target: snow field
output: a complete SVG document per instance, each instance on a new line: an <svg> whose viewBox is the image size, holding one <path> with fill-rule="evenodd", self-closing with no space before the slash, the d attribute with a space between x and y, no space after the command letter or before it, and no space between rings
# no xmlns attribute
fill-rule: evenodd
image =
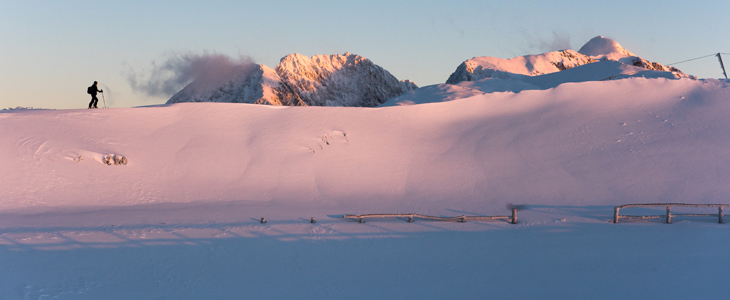
<svg viewBox="0 0 730 300"><path fill-rule="evenodd" d="M711 297L728 293L723 287L728 264L725 255L729 238L726 224L717 224L703 219L683 220L671 225L656 223L631 223L613 224L576 215L610 214L611 207L536 207L525 213L525 222L515 225L493 222L448 223L393 220L369 221L363 224L325 218L316 224L275 219L264 225L256 224L255 220L243 220L236 224L163 224L136 223L113 229L102 227L51 228L40 226L15 231L4 228L3 240L7 241L24 234L44 235L62 240L65 250L47 248L52 242L14 240L14 245L0 244L0 278L0 297L7 299L126 299L133 298L156 299L237 299L249 297L355 299L406 297L437 299L452 297L496 297L510 299L608 299L626 297L641 299ZM247 205L228 205L224 208L195 208L196 212L206 216L214 210L246 212L252 208ZM97 212L71 216L52 214L43 216L66 220L105 214ZM193 208L158 209L160 217ZM148 217L150 208L143 206L138 209ZM116 241L98 235L112 235Z"/></svg>
<svg viewBox="0 0 730 300"><path fill-rule="evenodd" d="M730 171L729 92L727 81L629 78L615 81L568 83L549 89L485 94L447 102L379 108L279 107L239 104L205 103L118 109L82 110L14 110L0 112L0 299L129 299L352 298L356 299L410 297L429 299L456 297L520 299L713 298L727 294L722 288L727 268L728 227L712 218L677 218L671 226L660 221L611 223L614 204L661 202L728 203ZM455 223L419 221L409 223L399 219L369 220L363 224L340 218L344 214L387 213L418 213L444 216L509 214L507 204L528 204L515 226L504 221ZM108 153L126 156L127 165L107 165L101 162Z"/></svg>
<svg viewBox="0 0 730 300"><path fill-rule="evenodd" d="M464 203L469 209L502 208L508 203L622 204L626 202L674 202L721 201L728 192L727 124L725 120L727 83L718 81L628 79L610 82L567 83L551 90L488 94L445 103L385 108L292 108L233 104L201 103L125 109L9 112L0 114L1 136L7 141L0 151L0 158L10 166L0 170L5 196L0 201L0 210L41 209L45 207L125 205L203 201L261 201L286 200L303 203L320 202L348 205L380 203L425 205L447 199L452 203ZM128 165L111 167L97 162L101 156L113 153L127 157Z"/></svg>

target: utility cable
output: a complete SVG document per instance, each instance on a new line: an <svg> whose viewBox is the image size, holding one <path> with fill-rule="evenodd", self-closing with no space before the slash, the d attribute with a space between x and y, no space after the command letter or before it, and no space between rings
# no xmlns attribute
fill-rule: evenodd
<svg viewBox="0 0 730 300"><path fill-rule="evenodd" d="M708 57L715 56L717 55L717 53L713 53L713 54L708 55L691 59L669 64L667 65L674 65L682 63L691 61ZM726 53L721 53L724 54Z"/></svg>

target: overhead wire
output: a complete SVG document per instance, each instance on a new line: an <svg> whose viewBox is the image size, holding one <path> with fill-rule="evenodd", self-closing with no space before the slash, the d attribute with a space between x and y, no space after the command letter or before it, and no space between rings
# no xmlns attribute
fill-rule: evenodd
<svg viewBox="0 0 730 300"><path fill-rule="evenodd" d="M713 54L708 55L691 59L669 64L667 65L674 65L678 64L695 60L717 55L717 53L713 53ZM721 53L724 54L726 53Z"/></svg>
<svg viewBox="0 0 730 300"><path fill-rule="evenodd" d="M695 58L682 61L669 64L668 63L669 66L700 59L705 58L712 56L714 56L718 58L720 65L723 71L723 76L724 74L727 79L727 74L721 58L721 54L730 55L730 53L725 53L720 52L712 54L711 54Z"/></svg>

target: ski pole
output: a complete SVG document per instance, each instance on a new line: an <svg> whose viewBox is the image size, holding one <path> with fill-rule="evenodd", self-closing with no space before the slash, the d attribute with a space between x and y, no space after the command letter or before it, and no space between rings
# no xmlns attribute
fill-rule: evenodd
<svg viewBox="0 0 730 300"><path fill-rule="evenodd" d="M105 101L104 93L102 92L101 92L104 103L104 108L107 108Z"/></svg>

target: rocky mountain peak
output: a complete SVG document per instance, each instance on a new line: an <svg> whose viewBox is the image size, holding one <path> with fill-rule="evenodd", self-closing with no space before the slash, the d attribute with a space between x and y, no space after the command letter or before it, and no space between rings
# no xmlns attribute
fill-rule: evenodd
<svg viewBox="0 0 730 300"><path fill-rule="evenodd" d="M418 87L411 81L400 81L388 72L368 59L358 55L347 52L342 54L307 56L298 53L290 54L282 58L277 66L273 69L260 65L251 72L239 76L216 88L214 92L200 92L195 89L196 80L171 98L167 103L188 102L235 102L280 105L348 106L377 106L390 98L398 96Z"/></svg>

